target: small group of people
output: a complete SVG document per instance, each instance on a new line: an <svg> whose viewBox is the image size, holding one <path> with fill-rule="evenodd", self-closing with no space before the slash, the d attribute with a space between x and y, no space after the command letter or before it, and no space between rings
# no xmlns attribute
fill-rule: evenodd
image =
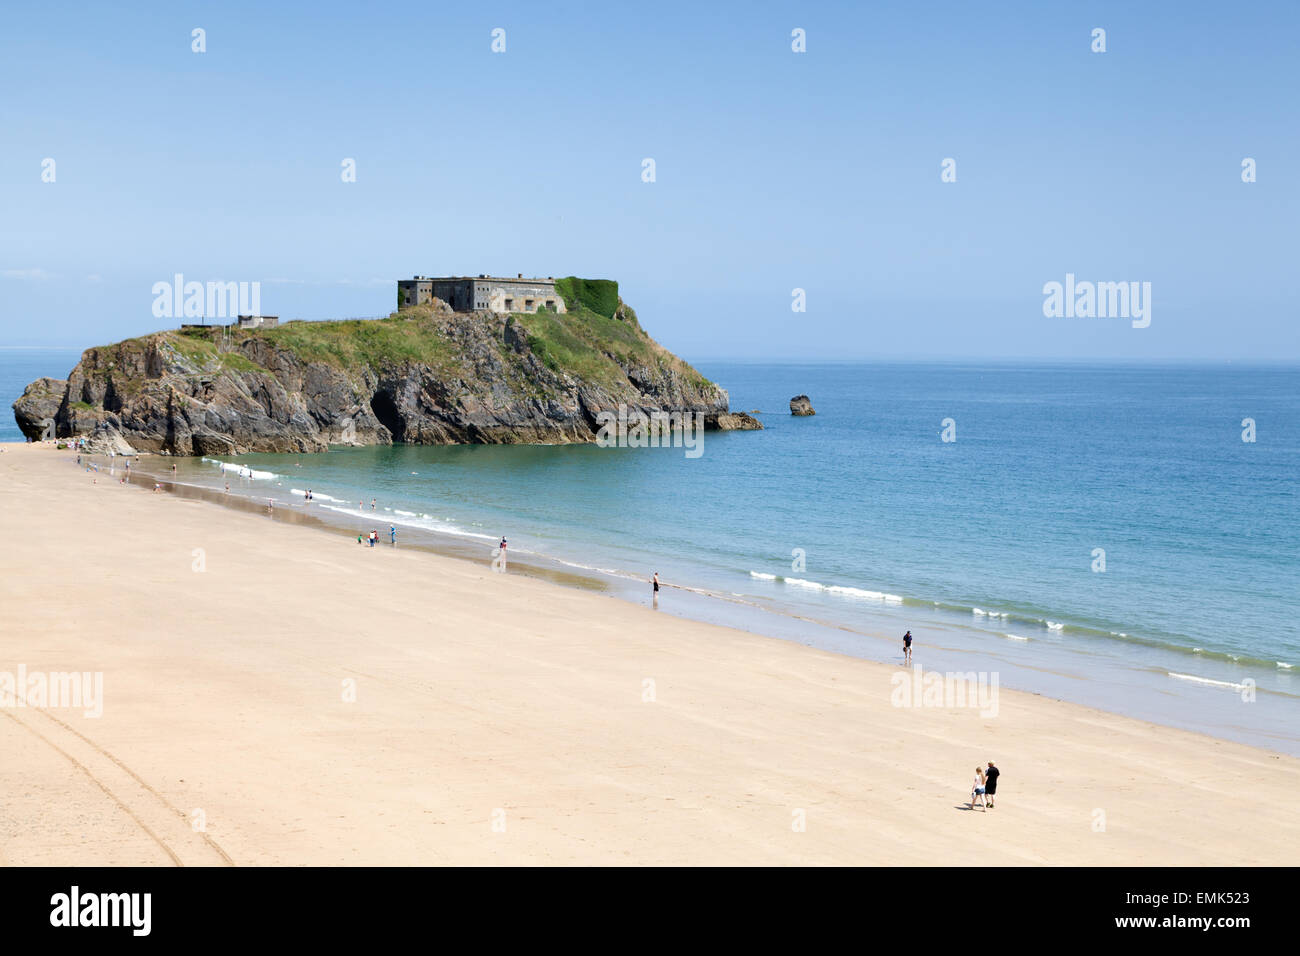
<svg viewBox="0 0 1300 956"><path fill-rule="evenodd" d="M993 762L989 760L986 771L978 766L975 769L975 776L972 787L969 807L973 812L977 799L985 811L994 806L994 799L997 787L997 782L1000 772Z"/></svg>
<svg viewBox="0 0 1300 956"><path fill-rule="evenodd" d="M375 547L378 539L378 530L371 530L367 535L359 534L357 540L359 544L368 543L371 548ZM390 543L395 547L396 543L397 531L395 525L390 525L389 533L390 539Z"/></svg>
<svg viewBox="0 0 1300 956"><path fill-rule="evenodd" d="M312 489L307 489L304 493L304 500L307 502L311 502L314 497Z"/></svg>

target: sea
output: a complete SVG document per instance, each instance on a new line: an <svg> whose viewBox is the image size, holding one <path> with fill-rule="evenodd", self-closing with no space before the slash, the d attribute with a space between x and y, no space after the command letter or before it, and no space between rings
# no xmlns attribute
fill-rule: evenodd
<svg viewBox="0 0 1300 956"><path fill-rule="evenodd" d="M996 676L997 684L1300 756L1300 368L1292 366L921 363L882 364L697 361L700 371L729 390L732 410L754 411L763 431L706 433L700 447L490 446L336 448L325 454L192 459L142 461L175 492L274 507L280 521L300 516L347 536L396 528L399 547L425 547L490 565L501 537L508 537L509 573L537 574L652 607L651 575L664 582L657 610L903 667L901 634L910 630L922 671ZM0 349L0 395L7 405L37 376L65 377L78 358L75 352ZM817 414L792 417L788 400L807 393ZM21 440L9 415L0 440Z"/></svg>

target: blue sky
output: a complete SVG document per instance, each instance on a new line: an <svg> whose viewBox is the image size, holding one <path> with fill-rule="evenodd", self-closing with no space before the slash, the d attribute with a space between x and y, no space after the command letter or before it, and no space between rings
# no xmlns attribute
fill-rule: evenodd
<svg viewBox="0 0 1300 956"><path fill-rule="evenodd" d="M152 285L182 272L188 280L261 281L264 313L313 319L387 314L398 278L419 274L579 275L614 278L655 338L687 358L809 358L1300 359L1294 277L1300 168L1300 3L915 3L543 4L321 3L218 3L11 5L0 41L0 197L0 344L88 346L154 330ZM1042 286L1071 272L1084 280L1152 283L1152 325L1140 330L1119 319L1044 318ZM1241 182L1242 158L1257 160L1258 182ZM956 159L957 182L940 182L940 163ZM806 289L807 312L791 312L792 289ZM206 30L207 53L191 52L193 28ZM807 53L791 52L793 28L806 30ZM1091 31L1105 28L1107 52L1092 53ZM343 159L356 159L357 182L341 182ZM44 158L56 160L56 182L40 181ZM493 54L491 31L506 30L506 52ZM645 157L656 160L656 182L640 178Z"/></svg>

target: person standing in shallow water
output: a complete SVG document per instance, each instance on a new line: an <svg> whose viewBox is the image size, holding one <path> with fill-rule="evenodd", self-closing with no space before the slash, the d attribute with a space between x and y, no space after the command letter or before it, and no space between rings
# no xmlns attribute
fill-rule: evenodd
<svg viewBox="0 0 1300 956"><path fill-rule="evenodd" d="M652 579L652 596L653 606L657 609L660 589L660 580L657 572L654 572Z"/></svg>
<svg viewBox="0 0 1300 956"><path fill-rule="evenodd" d="M913 639L910 630L905 633L904 638L903 636L905 664L911 663L912 659L912 645Z"/></svg>

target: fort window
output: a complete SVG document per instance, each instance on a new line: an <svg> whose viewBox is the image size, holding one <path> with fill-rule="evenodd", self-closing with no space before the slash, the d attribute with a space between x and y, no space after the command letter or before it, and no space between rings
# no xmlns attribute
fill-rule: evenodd
<svg viewBox="0 0 1300 956"><path fill-rule="evenodd" d="M513 308L513 299L507 298L505 301L505 307L508 311Z"/></svg>
<svg viewBox="0 0 1300 956"><path fill-rule="evenodd" d="M533 309L534 300L528 298L525 302L525 311Z"/></svg>

